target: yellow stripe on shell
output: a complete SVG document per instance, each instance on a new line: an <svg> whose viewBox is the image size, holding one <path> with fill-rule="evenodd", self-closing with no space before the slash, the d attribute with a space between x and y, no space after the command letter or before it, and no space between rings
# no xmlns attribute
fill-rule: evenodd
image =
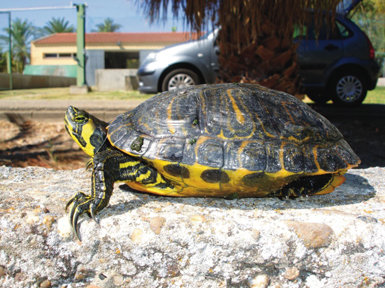
<svg viewBox="0 0 385 288"><path fill-rule="evenodd" d="M308 136L302 139L298 139L293 136L285 137L281 136L280 138L281 140L285 140L297 143L303 143L308 141L309 139L310 141L310 136Z"/></svg>
<svg viewBox="0 0 385 288"><path fill-rule="evenodd" d="M228 89L226 92L230 100L234 111L236 116L237 122L244 125L245 119L242 112L238 106L234 98L231 93L232 91L232 89Z"/></svg>
<svg viewBox="0 0 385 288"><path fill-rule="evenodd" d="M266 130L262 121L256 113L255 116L256 118L260 124L265 135L271 138L276 138L276 136L270 133Z"/></svg>
<svg viewBox="0 0 385 288"><path fill-rule="evenodd" d="M172 134L175 134L176 131L172 124L172 110L173 104L176 98L175 96L170 102L167 108L167 115L169 132Z"/></svg>

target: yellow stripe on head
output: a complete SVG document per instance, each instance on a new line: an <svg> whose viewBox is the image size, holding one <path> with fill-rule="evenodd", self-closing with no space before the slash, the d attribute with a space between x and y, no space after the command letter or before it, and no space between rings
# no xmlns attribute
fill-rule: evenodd
<svg viewBox="0 0 385 288"><path fill-rule="evenodd" d="M69 106L65 115L65 119L64 120L66 129L69 134L72 138L81 148L85 153L92 157L94 156L95 152L99 150L102 146L105 140L106 134L105 128L106 124L103 122L90 115L85 111L72 106Z"/></svg>

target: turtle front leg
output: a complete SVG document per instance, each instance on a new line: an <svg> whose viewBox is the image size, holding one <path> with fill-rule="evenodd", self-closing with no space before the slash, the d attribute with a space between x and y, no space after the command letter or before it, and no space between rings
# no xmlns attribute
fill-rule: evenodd
<svg viewBox="0 0 385 288"><path fill-rule="evenodd" d="M66 211L72 203L72 206L69 216L71 225L75 235L80 241L78 222L79 218L82 214L86 213L99 224L97 213L107 206L113 190L113 184L116 180L116 175L120 172L116 170L120 166L116 163L122 158L127 158L122 156L122 153L118 151L106 150L95 155L93 162L93 167L91 183L91 194L89 195L82 192L79 192L69 200L66 206Z"/></svg>
<svg viewBox="0 0 385 288"><path fill-rule="evenodd" d="M136 159L118 150L109 150L111 149L97 153L93 159L93 166L91 186L91 194L89 195L79 191L75 196L70 199L66 206L66 210L72 204L70 215L70 221L76 236L80 240L78 228L78 222L79 218L82 214L86 213L98 223L97 215L102 209L108 205L113 189L114 182L119 181L126 181L139 190L152 193L165 195L175 193L176 188L155 169L144 162Z"/></svg>

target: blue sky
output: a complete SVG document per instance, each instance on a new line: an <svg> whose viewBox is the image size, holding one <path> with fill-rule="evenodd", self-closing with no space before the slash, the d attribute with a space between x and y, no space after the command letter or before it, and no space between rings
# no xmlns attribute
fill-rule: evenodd
<svg viewBox="0 0 385 288"><path fill-rule="evenodd" d="M177 27L177 31L189 30L185 28L181 19L177 20L173 19L172 14L168 13L168 18L166 22L156 22L151 24L148 18L136 3L140 1L130 0L91 0L87 1L51 0L0 0L0 9L20 8L43 7L71 6L71 2L78 4L87 3L86 14L86 31L91 33L91 30L96 29L96 25L104 22L104 19L108 17L113 18L115 23L122 25L120 32L170 32L173 26ZM27 19L35 26L42 27L54 17L63 17L76 27L76 9L56 9L54 10L13 11L11 11L12 19L18 18ZM7 27L8 23L8 15L0 13L0 34L3 34L3 28Z"/></svg>

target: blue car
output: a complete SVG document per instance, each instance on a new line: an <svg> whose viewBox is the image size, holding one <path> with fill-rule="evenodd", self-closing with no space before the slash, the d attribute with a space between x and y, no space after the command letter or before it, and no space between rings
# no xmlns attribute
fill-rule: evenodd
<svg viewBox="0 0 385 288"><path fill-rule="evenodd" d="M315 103L325 103L330 100L339 105L358 105L365 99L367 91L375 88L379 75L379 66L375 59L375 51L367 35L354 23L345 16L352 6L348 8L339 12L336 16L334 27L323 25L318 33L315 33L313 23L309 23L303 30L304 34L295 36L294 41L298 41L297 56L297 61L301 78L301 88ZM214 83L219 70L218 57L219 51L215 41L218 34L218 29L195 41L190 41L167 47L149 55L139 69L137 74L139 81L139 90L143 93L153 93L170 90L181 87L206 83ZM355 6L361 0L353 0Z"/></svg>

